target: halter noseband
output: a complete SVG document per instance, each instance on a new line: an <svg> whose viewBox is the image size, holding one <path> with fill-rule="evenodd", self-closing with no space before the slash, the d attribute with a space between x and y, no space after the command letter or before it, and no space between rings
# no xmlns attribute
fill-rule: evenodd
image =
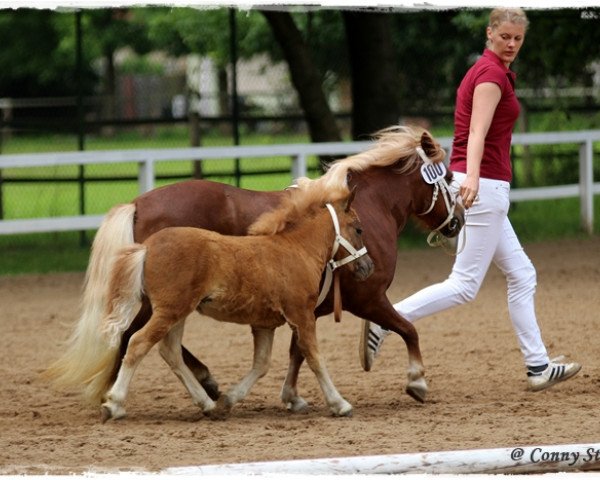
<svg viewBox="0 0 600 480"><path fill-rule="evenodd" d="M326 266L325 277L321 291L318 298L317 305L318 306L324 301L329 291L332 281L333 273L336 269L357 259L366 254L368 249L364 245L360 250L356 250L350 242L341 236L339 222L335 210L331 204L327 203L326 206L332 218L335 232L335 238L332 250L331 257ZM342 259L337 261L333 259L338 250L340 245L346 249L349 255Z"/></svg>
<svg viewBox="0 0 600 480"><path fill-rule="evenodd" d="M436 228L431 231L427 238L427 243L431 246L439 246L443 243L441 229L447 225L453 219L456 206L456 202L444 177L445 167L439 175L434 176L429 179L429 176L422 170L422 174L425 181L430 184L434 185L434 189L431 203L428 209L422 213L417 215L424 216L432 211L437 201L439 193L441 190L448 215L444 221ZM424 163L422 169L434 164L425 153L422 147L418 146L415 149Z"/></svg>

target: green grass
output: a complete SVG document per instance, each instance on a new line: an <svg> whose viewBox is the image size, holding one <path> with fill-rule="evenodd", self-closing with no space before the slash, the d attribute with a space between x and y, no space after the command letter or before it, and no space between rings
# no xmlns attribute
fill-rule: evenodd
<svg viewBox="0 0 600 480"><path fill-rule="evenodd" d="M80 167L75 165L62 166L3 169L2 174L4 179L45 179L50 181L42 183L3 183L3 215L5 219L14 219L69 215L77 215L79 211L79 188L76 181ZM137 179L138 164L133 162L127 163L90 165L85 167L85 176L97 179L107 178L106 182L96 180L87 182L85 188L85 213L90 214L105 213L111 206L132 200L139 194L137 180L125 180L113 181L109 178L128 178ZM95 150L184 147L189 145L187 129L183 127L162 127L155 130L155 135L147 137L134 132L126 132L107 138L92 137L86 141L86 150ZM13 136L3 144L3 153L37 153L55 151L74 151L77 143L73 139L63 135L42 136ZM202 163L203 174L212 180L235 184L236 160L231 157L217 160L207 160ZM266 175L247 175L242 177L240 187L262 190L277 190L289 185L292 180L291 174L270 174ZM292 160L288 157L239 159L240 172L247 173L276 169L290 171ZM155 171L156 177L174 177L179 176L192 177L194 166L191 160L156 162ZM254 134L246 137L242 144L263 145L289 143L304 143L308 141L307 135L262 135ZM232 145L232 138L213 133L203 137L203 146ZM318 157L308 157L308 169L317 170ZM177 181L177 179L157 179L156 187ZM53 179L73 180L69 182L52 182Z"/></svg>

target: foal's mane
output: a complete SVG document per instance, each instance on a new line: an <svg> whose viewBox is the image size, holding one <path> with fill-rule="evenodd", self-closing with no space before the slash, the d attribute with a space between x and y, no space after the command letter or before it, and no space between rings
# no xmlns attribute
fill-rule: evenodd
<svg viewBox="0 0 600 480"><path fill-rule="evenodd" d="M373 167L389 167L393 165L398 165L392 170L396 173L403 174L412 171L417 165L418 155L415 148L421 146L424 138L423 147L430 160L434 162L441 162L445 156L445 152L427 131L419 127L401 126L392 126L376 132L373 136L374 144L365 151L333 162L328 170L320 179L326 186L341 185L346 185L349 171L360 172Z"/></svg>
<svg viewBox="0 0 600 480"><path fill-rule="evenodd" d="M273 210L263 213L248 229L248 235L269 235L278 233L296 224L301 220L311 216L320 209L324 207L326 203L331 203L348 197L350 192L346 184L325 186L319 179L313 180L303 177L296 180L297 184L289 189L290 194L284 197L280 204Z"/></svg>

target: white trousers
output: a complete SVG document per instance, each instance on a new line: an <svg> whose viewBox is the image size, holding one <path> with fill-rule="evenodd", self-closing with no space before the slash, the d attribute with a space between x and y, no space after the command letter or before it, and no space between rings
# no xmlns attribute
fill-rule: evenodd
<svg viewBox="0 0 600 480"><path fill-rule="evenodd" d="M472 301L476 296L492 261L498 266L507 279L508 301L508 310L526 365L535 366L546 364L549 360L536 319L534 304L534 296L536 285L536 271L521 245L508 218L510 184L508 182L481 178L478 199L467 212L466 224L458 239L458 246L463 244L462 236L466 235L465 247L456 257L450 276L444 281L425 288L394 305L397 312L411 322L452 307ZM455 192L466 176L461 173L454 173L454 181L452 187Z"/></svg>

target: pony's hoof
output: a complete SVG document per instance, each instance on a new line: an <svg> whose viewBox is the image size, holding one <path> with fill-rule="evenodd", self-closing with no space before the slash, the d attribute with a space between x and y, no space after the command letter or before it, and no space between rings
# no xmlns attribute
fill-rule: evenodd
<svg viewBox="0 0 600 480"><path fill-rule="evenodd" d="M126 413L122 407L115 407L111 408L108 404L103 404L101 407L101 422L104 423L111 419L116 420L125 417Z"/></svg>
<svg viewBox="0 0 600 480"><path fill-rule="evenodd" d="M112 418L112 415L109 408L104 406L102 406L101 409L101 423L103 423L103 424L107 421Z"/></svg>
<svg viewBox="0 0 600 480"><path fill-rule="evenodd" d="M205 416L207 416L210 420L217 421L223 421L227 419L229 416L230 412L231 411L220 408L217 408L207 411L204 412Z"/></svg>
<svg viewBox="0 0 600 480"><path fill-rule="evenodd" d="M333 413L333 416L336 417L340 417L351 418L353 415L353 409L351 408L350 410L338 413Z"/></svg>
<svg viewBox="0 0 600 480"><path fill-rule="evenodd" d="M301 397L297 397L292 400L286 403L286 409L293 413L301 413L306 412L309 408L309 404Z"/></svg>
<svg viewBox="0 0 600 480"><path fill-rule="evenodd" d="M424 403L428 392L428 387L425 380L422 376L420 379L414 380L409 383L406 388L406 393L414 399L420 403Z"/></svg>
<svg viewBox="0 0 600 480"><path fill-rule="evenodd" d="M341 405L334 408L332 408L332 412L333 416L340 417L352 417L353 413L353 408L351 404L345 401L341 404Z"/></svg>
<svg viewBox="0 0 600 480"><path fill-rule="evenodd" d="M229 417L232 406L231 400L225 395L221 395L218 400L215 407L209 410L205 410L204 413L207 416L212 420L219 421L225 420Z"/></svg>

